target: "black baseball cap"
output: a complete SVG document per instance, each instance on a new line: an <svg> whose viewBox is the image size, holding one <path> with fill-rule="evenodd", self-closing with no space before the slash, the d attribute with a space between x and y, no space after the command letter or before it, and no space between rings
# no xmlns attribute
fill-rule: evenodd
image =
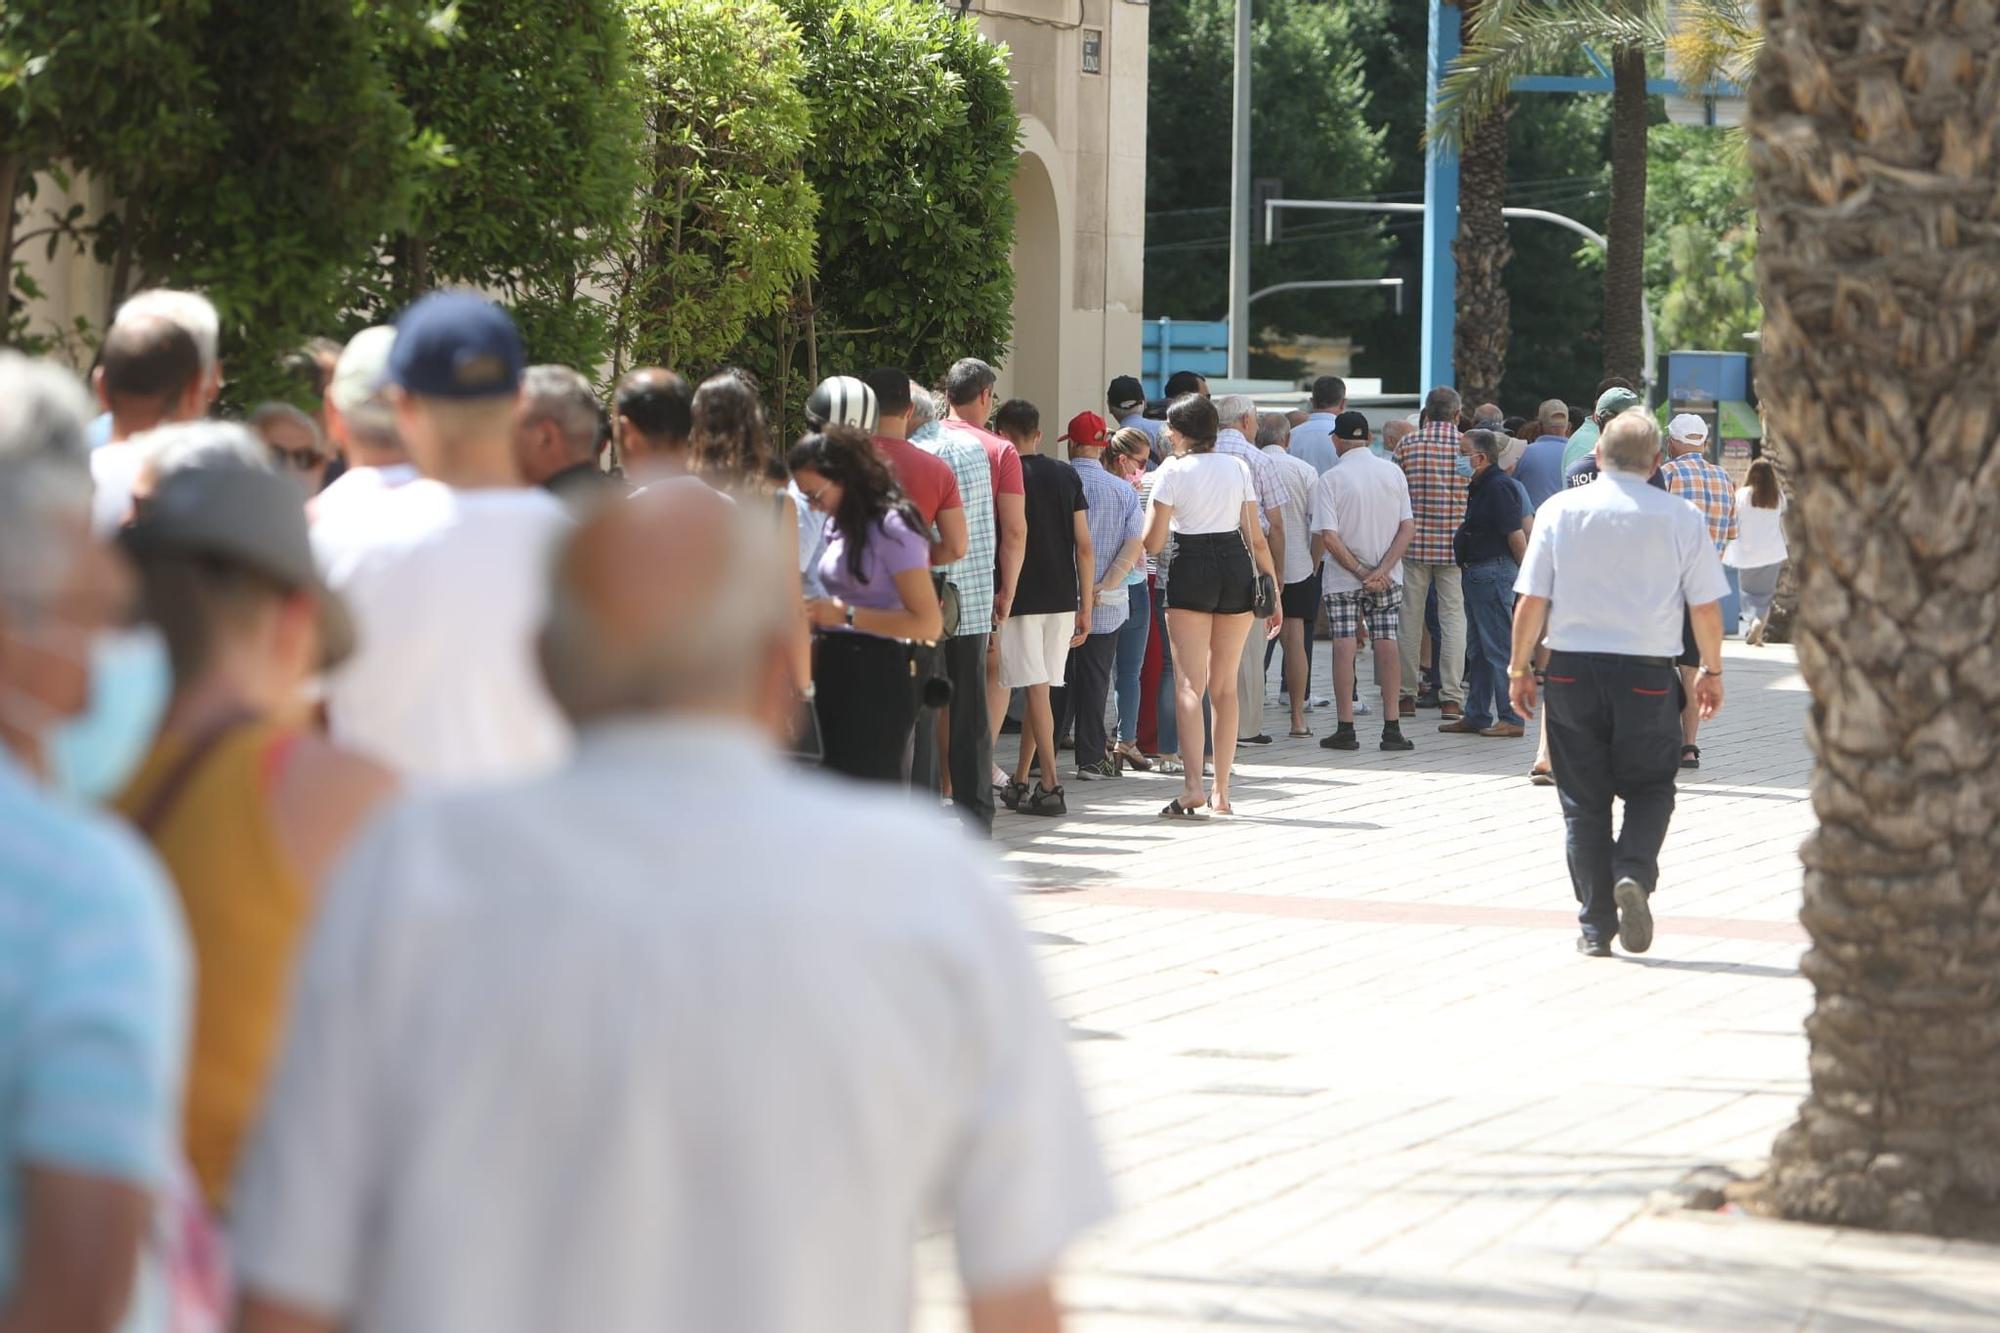
<svg viewBox="0 0 2000 1333"><path fill-rule="evenodd" d="M1114 411L1127 412L1142 409L1146 402L1146 395L1142 384L1136 377L1122 374L1111 381L1107 393L1107 402Z"/></svg>
<svg viewBox="0 0 2000 1333"><path fill-rule="evenodd" d="M1345 440L1372 440L1374 432L1365 414L1355 411L1347 411L1339 414L1336 418L1333 432L1335 438Z"/></svg>

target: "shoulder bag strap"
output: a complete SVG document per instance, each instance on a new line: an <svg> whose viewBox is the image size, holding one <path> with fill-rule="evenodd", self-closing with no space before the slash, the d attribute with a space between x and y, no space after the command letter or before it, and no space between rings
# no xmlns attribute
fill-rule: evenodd
<svg viewBox="0 0 2000 1333"><path fill-rule="evenodd" d="M150 840L184 794L188 785L204 760L209 757L226 737L256 720L251 714L243 713L226 717L193 740L156 787L148 800L131 821L136 829Z"/></svg>

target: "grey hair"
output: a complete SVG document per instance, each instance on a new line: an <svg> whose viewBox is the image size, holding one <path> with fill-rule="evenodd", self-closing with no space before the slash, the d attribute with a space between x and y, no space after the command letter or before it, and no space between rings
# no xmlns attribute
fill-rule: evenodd
<svg viewBox="0 0 2000 1333"><path fill-rule="evenodd" d="M1213 400L1221 428L1234 428L1246 416L1253 416L1257 411L1254 399L1246 395L1238 394L1227 394Z"/></svg>
<svg viewBox="0 0 2000 1333"><path fill-rule="evenodd" d="M1477 428L1467 434L1467 443L1477 452L1485 457L1489 464L1497 468L1501 465L1501 455L1505 447L1504 438L1497 432L1489 429Z"/></svg>
<svg viewBox="0 0 2000 1333"><path fill-rule="evenodd" d="M31 597L51 592L69 566L72 551L61 529L82 526L89 514L92 488L84 428L91 408L87 397L74 377L50 363L33 361L12 351L0 350L0 590Z"/></svg>
<svg viewBox="0 0 2000 1333"><path fill-rule="evenodd" d="M1635 407L1617 415L1602 428L1597 447L1604 466L1616 471L1649 477L1659 461L1661 436L1659 424L1644 409Z"/></svg>
<svg viewBox="0 0 2000 1333"><path fill-rule="evenodd" d="M911 410L908 426L908 434L912 437L936 421L942 413L937 398L927 389L913 382L911 388Z"/></svg>
<svg viewBox="0 0 2000 1333"><path fill-rule="evenodd" d="M257 406L250 415L248 423L252 431L260 433L267 424L274 421L284 421L303 428L310 434L316 450L322 452L327 449L324 434L316 421L309 415L290 403L279 401L267 401Z"/></svg>
<svg viewBox="0 0 2000 1333"><path fill-rule="evenodd" d="M599 404L589 381L579 372L562 365L544 364L527 367L522 380L523 422L549 421L555 424L574 460L585 461L595 456L599 435Z"/></svg>
<svg viewBox="0 0 2000 1333"><path fill-rule="evenodd" d="M1255 442L1259 448L1274 445L1288 447L1290 436L1290 425L1287 417L1281 413L1264 413L1259 416Z"/></svg>
<svg viewBox="0 0 2000 1333"><path fill-rule="evenodd" d="M704 563L710 574L706 595L679 614L647 627L644 643L621 651L608 650L597 617L566 575L567 559L557 557L540 644L542 670L553 698L571 720L578 723L621 714L652 712L717 703L739 696L748 682L755 681L760 658L785 630L796 593L786 594L785 546L777 540L765 505L741 505L690 477L663 482L663 486L695 488L729 508L722 516L723 534Z"/></svg>
<svg viewBox="0 0 2000 1333"><path fill-rule="evenodd" d="M134 316L149 315L163 318L184 330L195 342L204 372L213 371L219 360L220 321L215 306L205 297L191 291L157 288L141 292L129 298L119 307L113 322L120 323Z"/></svg>
<svg viewBox="0 0 2000 1333"><path fill-rule="evenodd" d="M177 473L193 467L235 467L261 471L273 470L269 448L248 428L238 423L208 420L201 420L159 427L132 440L139 453L141 471L152 478L155 485Z"/></svg>
<svg viewBox="0 0 2000 1333"><path fill-rule="evenodd" d="M998 376L989 364L977 358L963 358L953 364L946 377L947 402L953 406L965 406L977 400L982 394L996 385Z"/></svg>
<svg viewBox="0 0 2000 1333"><path fill-rule="evenodd" d="M1426 395L1423 411L1424 418L1430 422L1456 422L1462 412L1463 402L1461 395L1454 389L1448 386L1437 386Z"/></svg>

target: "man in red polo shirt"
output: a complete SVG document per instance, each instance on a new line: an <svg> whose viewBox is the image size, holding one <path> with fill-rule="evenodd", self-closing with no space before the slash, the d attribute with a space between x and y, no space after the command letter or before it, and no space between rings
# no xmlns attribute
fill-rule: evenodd
<svg viewBox="0 0 2000 1333"><path fill-rule="evenodd" d="M934 568L949 564L966 554L969 530L956 475L947 462L907 441L912 402L908 372L879 368L863 377L875 396L879 423L872 438L877 454L885 461L926 525L933 530L929 564Z"/></svg>

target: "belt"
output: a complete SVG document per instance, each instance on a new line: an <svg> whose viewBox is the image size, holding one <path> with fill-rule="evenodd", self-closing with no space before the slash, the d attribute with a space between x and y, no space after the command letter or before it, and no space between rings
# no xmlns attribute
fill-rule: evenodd
<svg viewBox="0 0 2000 1333"><path fill-rule="evenodd" d="M1175 534L1174 540L1183 546L1191 544L1206 545L1233 540L1241 546L1241 530L1231 529L1225 531L1191 534Z"/></svg>
<svg viewBox="0 0 2000 1333"><path fill-rule="evenodd" d="M1677 658L1662 656L1644 656L1608 653L1584 652L1564 650L1552 650L1552 658L1561 657L1617 665L1653 668L1672 668L1678 665Z"/></svg>

